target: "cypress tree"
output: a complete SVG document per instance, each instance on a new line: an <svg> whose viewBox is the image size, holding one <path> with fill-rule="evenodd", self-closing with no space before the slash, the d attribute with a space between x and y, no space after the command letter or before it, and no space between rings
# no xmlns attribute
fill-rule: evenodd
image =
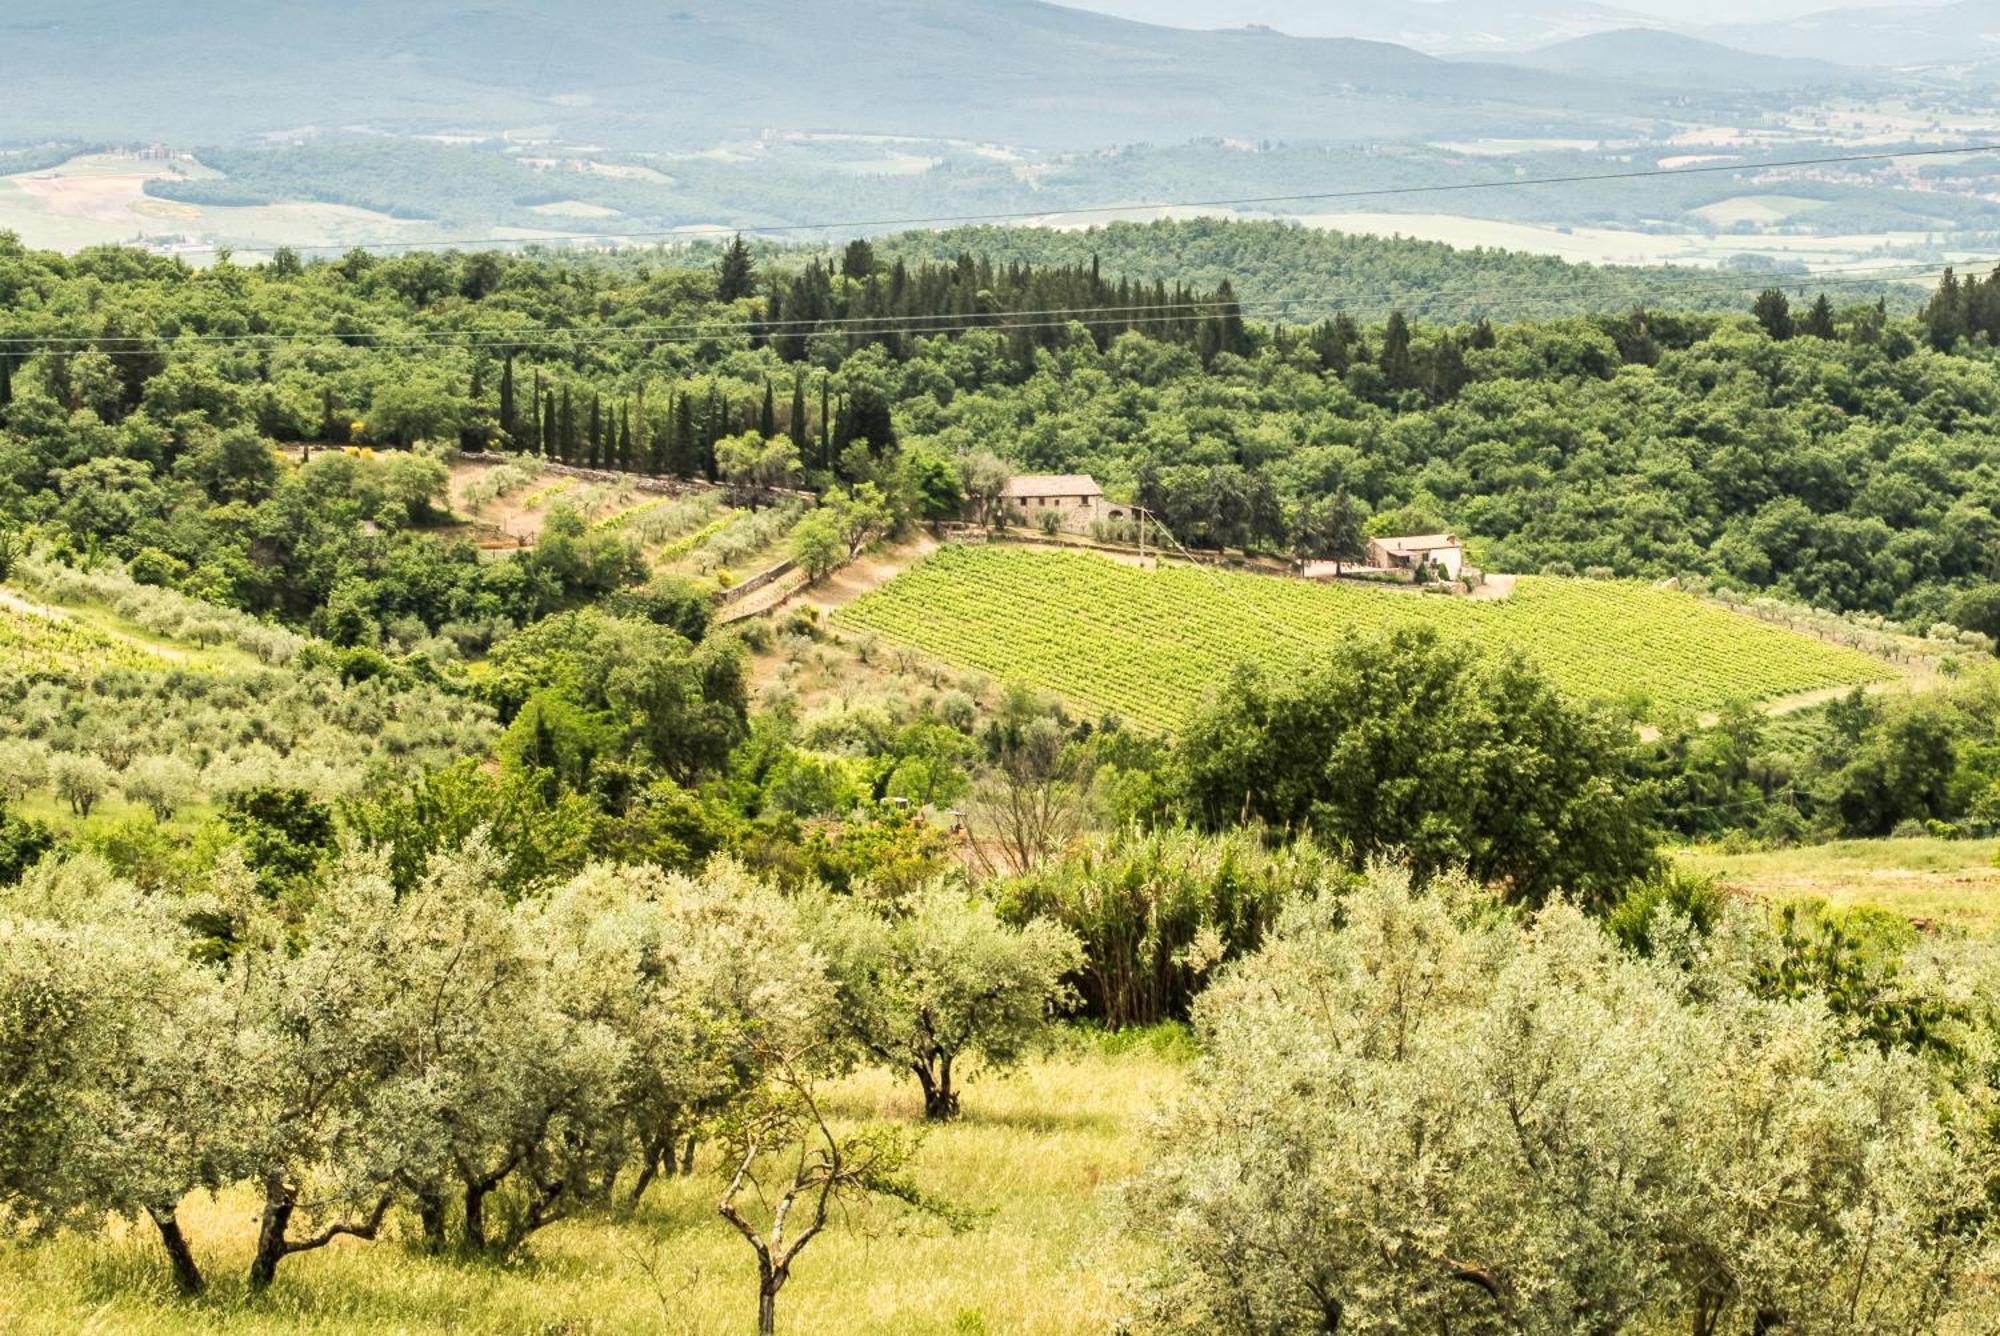
<svg viewBox="0 0 2000 1336"><path fill-rule="evenodd" d="M804 375L795 375L789 425L790 438L804 460L808 445Z"/></svg>
<svg viewBox="0 0 2000 1336"><path fill-rule="evenodd" d="M695 419L693 397L684 389L678 397L673 418L672 471L680 477L692 478L699 469L700 455L697 424Z"/></svg>
<svg viewBox="0 0 2000 1336"><path fill-rule="evenodd" d="M484 386L485 362L481 360L474 363L471 373L468 391L468 407L471 411L460 423L460 448L468 452L483 451L487 443L486 433L477 420L483 398Z"/></svg>
<svg viewBox="0 0 2000 1336"><path fill-rule="evenodd" d="M1416 370L1410 347L1411 337L1407 320L1400 311L1392 311L1385 328L1379 366L1390 388L1399 391L1415 388Z"/></svg>
<svg viewBox="0 0 2000 1336"><path fill-rule="evenodd" d="M579 442L576 416L570 388L566 385L562 388L558 422L560 456L564 462L573 463L577 460Z"/></svg>
<svg viewBox="0 0 2000 1336"><path fill-rule="evenodd" d="M0 353L0 410L6 409L11 403L13 398L12 377L12 357Z"/></svg>
<svg viewBox="0 0 2000 1336"><path fill-rule="evenodd" d="M829 392L829 375L823 372L820 394L820 418L819 465L823 468L831 466Z"/></svg>
<svg viewBox="0 0 2000 1336"><path fill-rule="evenodd" d="M773 387L767 376L764 385L764 395L758 423L758 429L761 436L768 439L778 435Z"/></svg>
<svg viewBox="0 0 2000 1336"><path fill-rule="evenodd" d="M535 373L529 415L530 449L538 455L545 453L546 443L542 419L543 389L542 375L538 367Z"/></svg>
<svg viewBox="0 0 2000 1336"><path fill-rule="evenodd" d="M554 457L559 447L559 439L555 396L553 391L545 391L542 396L541 428L538 443L541 454L545 458Z"/></svg>
<svg viewBox="0 0 2000 1336"><path fill-rule="evenodd" d="M715 448L720 439L728 433L728 403L718 383L711 381L703 416L700 444L699 468L703 476L712 482L716 480L718 471Z"/></svg>
<svg viewBox="0 0 2000 1336"><path fill-rule="evenodd" d="M1953 269L1948 267L1943 274L1938 290L1923 312L1923 319L1929 331L1932 346L1939 351L1949 351L1960 337L1966 333L1965 312L1959 284Z"/></svg>
<svg viewBox="0 0 2000 1336"><path fill-rule="evenodd" d="M518 448L513 360L513 356L510 352L504 360L499 393L499 425L506 447L510 449Z"/></svg>
<svg viewBox="0 0 2000 1336"><path fill-rule="evenodd" d="M1249 341L1241 310L1229 281L1225 278L1216 291L1215 300L1219 306L1216 331L1217 351L1240 356L1249 352Z"/></svg>
<svg viewBox="0 0 2000 1336"><path fill-rule="evenodd" d="M633 443L630 408L629 403L621 405L617 452L617 465L622 470L630 471L633 464Z"/></svg>
<svg viewBox="0 0 2000 1336"><path fill-rule="evenodd" d="M591 468L601 467L604 456L604 428L600 394L594 391L590 412L588 430L588 462Z"/></svg>

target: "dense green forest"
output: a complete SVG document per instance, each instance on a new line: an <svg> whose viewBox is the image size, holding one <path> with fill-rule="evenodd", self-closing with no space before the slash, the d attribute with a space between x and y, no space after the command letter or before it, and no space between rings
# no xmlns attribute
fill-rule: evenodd
<svg viewBox="0 0 2000 1336"><path fill-rule="evenodd" d="M1449 323L1482 319L1521 321L1645 306L1714 313L1741 311L1765 284L1779 281L1795 292L1813 292L1810 277L1776 278L1751 272L1664 266L1584 265L1524 252L1457 248L1434 242L1350 234L1287 222L1195 220L1142 223L1122 222L1065 230L987 226L901 234L875 243L884 256L939 261L967 253L1038 265L1100 264L1107 273L1212 287L1227 279L1256 315L1272 323L1307 324L1341 314L1377 324L1399 309L1409 318ZM1843 276L1831 290L1844 305L1885 298L1901 314L1915 309L1921 294L1912 287Z"/></svg>

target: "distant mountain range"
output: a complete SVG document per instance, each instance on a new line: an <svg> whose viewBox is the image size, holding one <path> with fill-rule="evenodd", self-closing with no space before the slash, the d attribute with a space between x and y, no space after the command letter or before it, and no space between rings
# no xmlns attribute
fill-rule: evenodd
<svg viewBox="0 0 2000 1336"><path fill-rule="evenodd" d="M1733 46L1780 56L1818 59L1842 64L1887 67L1955 65L2000 58L2000 0L1956 0L1942 4L1917 4L1828 11L1786 21L1723 26L1708 30L1707 35Z"/></svg>
<svg viewBox="0 0 2000 1336"><path fill-rule="evenodd" d="M308 127L410 133L501 132L631 148L697 147L774 130L954 137L1055 149L1221 137L1327 140L1610 133L1656 122L1663 104L1656 90L1588 67L1446 63L1399 45L1248 30L1202 32L1148 25L1028 0L599 0L585 8L565 0L215 0L164 8L153 0L8 0L0 16L0 82L8 102L0 135L168 139L180 143L230 143ZM1483 13L1498 31L1535 5L1458 3L1393 7L1462 24ZM1362 0L1337 0L1329 9L1364 13Z"/></svg>
<svg viewBox="0 0 2000 1336"><path fill-rule="evenodd" d="M1212 0L1075 0L1077 7L1135 20L1196 29L1259 25L1301 37L1343 37L1389 42L1432 54L1459 55L1533 49L1591 33L1659 24L1639 13L1586 0L1234 0L1225 7ZM1216 18L1226 10L1227 20Z"/></svg>
<svg viewBox="0 0 2000 1336"><path fill-rule="evenodd" d="M1731 17L1750 7L1719 0L1694 6L1676 4L1674 20L1641 11L1647 0L1630 0L1631 9L1583 0L1236 0L1227 7L1230 24L1259 24L1299 36L1362 38L1396 43L1435 55L1514 55L1597 34L1643 28L1666 31L1744 53L1815 60L1838 66L1883 68L1969 64L2000 57L2000 0L1915 0L1879 6L1829 4L1793 18ZM1213 27L1222 8L1213 0L1073 0L1078 6L1123 17L1191 27ZM1710 86L1715 66L1704 60L1690 68L1709 72L1701 86Z"/></svg>

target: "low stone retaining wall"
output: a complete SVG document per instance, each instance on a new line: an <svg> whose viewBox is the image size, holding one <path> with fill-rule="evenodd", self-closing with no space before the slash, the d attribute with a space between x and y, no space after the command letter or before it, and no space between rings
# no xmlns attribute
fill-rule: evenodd
<svg viewBox="0 0 2000 1336"><path fill-rule="evenodd" d="M787 560L716 594L715 601L718 607L727 607L776 582L796 569L796 562Z"/></svg>

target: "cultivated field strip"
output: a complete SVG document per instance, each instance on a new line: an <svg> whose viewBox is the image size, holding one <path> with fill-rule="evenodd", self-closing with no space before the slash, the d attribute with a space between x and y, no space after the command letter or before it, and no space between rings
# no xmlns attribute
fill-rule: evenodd
<svg viewBox="0 0 2000 1336"><path fill-rule="evenodd" d="M1347 639L1407 624L1425 624L1490 645L1518 647L1572 696L1626 700L1652 713L1710 710L1732 699L1757 700L1893 677L1896 670L1871 656L1772 626L1676 592L1630 582L1521 578L1511 598L1491 602L1174 567L1147 571L1095 556L996 547L945 549L880 590L837 612L835 621L956 664L1054 691L1086 710L1112 712L1143 726L1171 729L1240 660L1283 668L1300 667Z"/></svg>

